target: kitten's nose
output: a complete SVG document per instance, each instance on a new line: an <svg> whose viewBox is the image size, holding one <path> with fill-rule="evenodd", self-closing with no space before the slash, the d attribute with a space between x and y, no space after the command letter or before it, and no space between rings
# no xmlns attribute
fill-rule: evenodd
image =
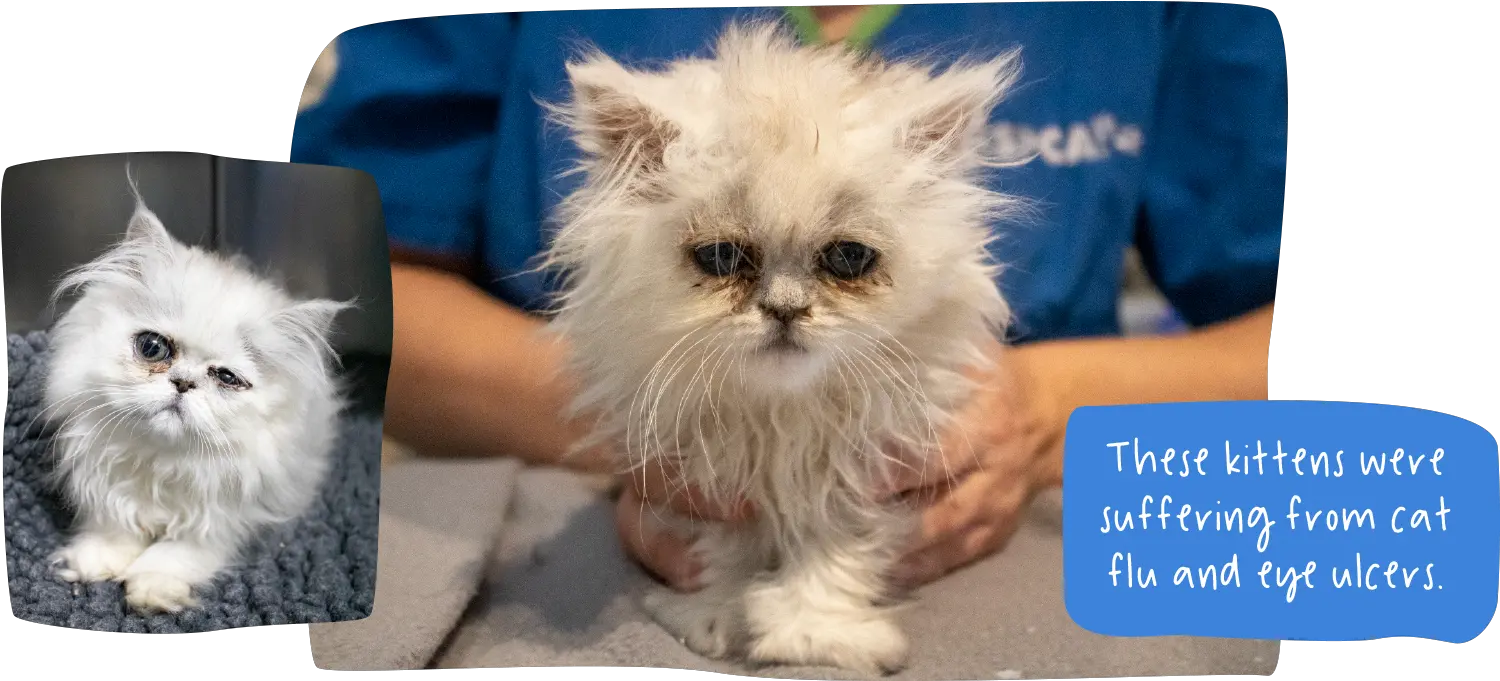
<svg viewBox="0 0 1500 681"><path fill-rule="evenodd" d="M192 380L182 378L172 378L170 380L174 385L179 393L185 393L197 386Z"/></svg>
<svg viewBox="0 0 1500 681"><path fill-rule="evenodd" d="M789 325L799 318L810 316L810 307L806 306L779 306L769 305L763 302L758 305L763 313L770 317L779 321L785 325Z"/></svg>

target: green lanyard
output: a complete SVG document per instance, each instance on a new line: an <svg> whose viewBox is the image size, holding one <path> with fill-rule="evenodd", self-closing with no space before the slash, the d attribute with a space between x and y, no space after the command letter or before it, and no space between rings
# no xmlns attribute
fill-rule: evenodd
<svg viewBox="0 0 1500 681"><path fill-rule="evenodd" d="M901 7L900 5L872 5L865 9L847 37L842 41L854 50L866 51L877 36L891 23ZM820 24L810 7L786 7L785 11L803 42L812 45L825 43Z"/></svg>

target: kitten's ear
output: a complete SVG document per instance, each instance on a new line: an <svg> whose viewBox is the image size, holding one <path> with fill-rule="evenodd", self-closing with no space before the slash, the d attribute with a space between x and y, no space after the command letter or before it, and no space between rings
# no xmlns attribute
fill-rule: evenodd
<svg viewBox="0 0 1500 681"><path fill-rule="evenodd" d="M158 250L167 250L176 242L159 218L146 204L128 164L126 168L127 181L135 203L133 212L126 229L125 240L132 243L153 247Z"/></svg>
<svg viewBox="0 0 1500 681"><path fill-rule="evenodd" d="M321 372L336 355L330 338L336 316L342 311L354 307L354 303L319 299L294 302L263 320L256 320L247 331L251 345L257 353L272 365L293 373Z"/></svg>
<svg viewBox="0 0 1500 681"><path fill-rule="evenodd" d="M272 363L299 372L318 372L331 360L336 359L336 353L332 346L330 337L335 319L341 311L354 307L353 303L321 299L297 302L272 315L268 321L271 337L262 337L257 344Z"/></svg>
<svg viewBox="0 0 1500 681"><path fill-rule="evenodd" d="M270 325L283 337L307 345L319 351L326 349L335 318L341 312L352 307L353 303L321 299L296 302L270 317Z"/></svg>
<svg viewBox="0 0 1500 681"><path fill-rule="evenodd" d="M663 165L666 149L680 134L679 128L637 94L642 76L628 70L607 56L596 53L580 61L571 62L566 67L572 89L572 100L563 113L566 124L571 127L582 152L614 169L628 173L659 170Z"/></svg>
<svg viewBox="0 0 1500 681"><path fill-rule="evenodd" d="M969 167L982 162L989 117L994 107L1008 92L1020 75L1020 66L1017 51L1012 50L989 61L975 64L958 64L935 76L921 88L914 99L921 103L906 114L901 133L902 146L913 153L942 163Z"/></svg>

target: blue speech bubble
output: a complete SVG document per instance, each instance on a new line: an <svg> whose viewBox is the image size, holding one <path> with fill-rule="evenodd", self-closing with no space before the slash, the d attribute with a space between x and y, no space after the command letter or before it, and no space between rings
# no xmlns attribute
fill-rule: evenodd
<svg viewBox="0 0 1500 681"><path fill-rule="evenodd" d="M1235 638L1338 641L1408 636L1462 643L1479 636L1494 617L1500 590L1500 456L1494 436L1474 423L1442 413L1388 405L1301 401L1253 401L1086 407L1073 412L1066 430L1063 515L1065 605L1074 622L1095 633L1118 636L1190 635Z"/></svg>

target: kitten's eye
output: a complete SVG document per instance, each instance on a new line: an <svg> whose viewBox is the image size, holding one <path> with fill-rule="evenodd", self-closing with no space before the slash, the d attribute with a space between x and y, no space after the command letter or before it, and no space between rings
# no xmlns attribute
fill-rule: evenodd
<svg viewBox="0 0 1500 681"><path fill-rule="evenodd" d="M250 387L249 383L230 370L220 367L214 367L209 370L210 375L225 387L241 389Z"/></svg>
<svg viewBox="0 0 1500 681"><path fill-rule="evenodd" d="M855 279L868 273L876 263L878 255L875 250L861 243L848 241L841 241L829 245L822 252L822 265L830 274L841 279Z"/></svg>
<svg viewBox="0 0 1500 681"><path fill-rule="evenodd" d="M147 331L138 334L134 340L134 348L139 358L149 363L160 363L170 361L175 353L175 348L169 339L158 333Z"/></svg>
<svg viewBox="0 0 1500 681"><path fill-rule="evenodd" d="M705 273L711 276L722 277L729 276L751 265L749 258L744 249L737 244L730 242L717 242L697 247L693 252L693 257L696 265Z"/></svg>

